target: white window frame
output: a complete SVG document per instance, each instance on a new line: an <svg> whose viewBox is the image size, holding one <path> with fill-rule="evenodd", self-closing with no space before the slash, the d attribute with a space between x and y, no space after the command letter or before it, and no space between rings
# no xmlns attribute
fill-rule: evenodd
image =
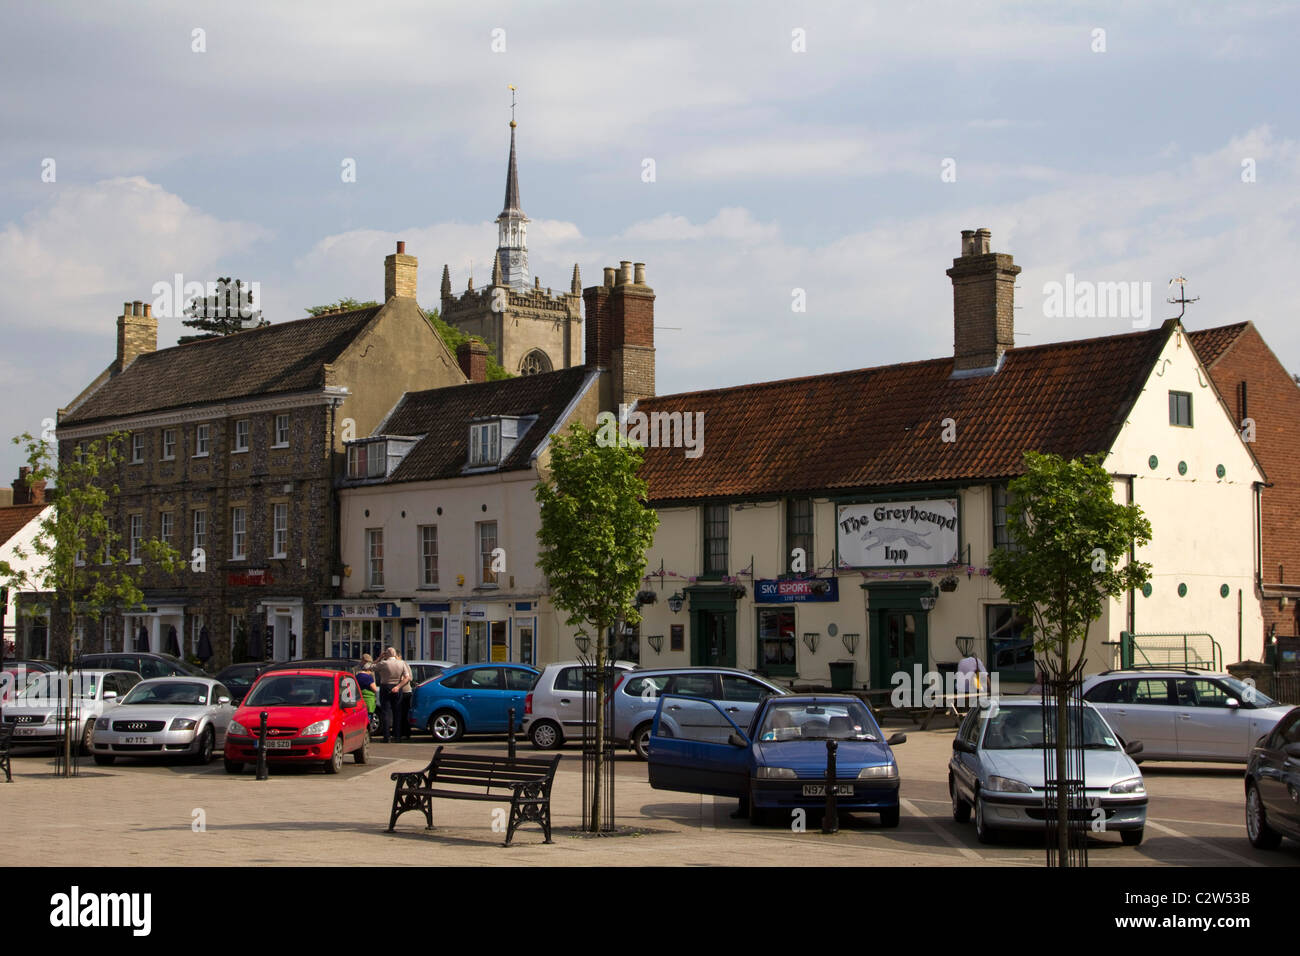
<svg viewBox="0 0 1300 956"><path fill-rule="evenodd" d="M141 564L140 547L143 537L143 514L137 514L128 515L129 564Z"/></svg>
<svg viewBox="0 0 1300 956"><path fill-rule="evenodd" d="M383 545L383 528L367 528L366 533L366 548L367 590L384 590Z"/></svg>
<svg viewBox="0 0 1300 956"><path fill-rule="evenodd" d="M196 425L195 430L195 452L193 457L197 458L202 457L208 457L210 454L210 424L205 423Z"/></svg>
<svg viewBox="0 0 1300 956"><path fill-rule="evenodd" d="M272 557L277 558L287 558L288 530L288 503L274 503L272 507Z"/></svg>
<svg viewBox="0 0 1300 956"><path fill-rule="evenodd" d="M132 453L131 464L136 464L143 463L144 459L144 454L145 436L140 433L132 433Z"/></svg>
<svg viewBox="0 0 1300 956"><path fill-rule="evenodd" d="M247 419L235 421L234 436L232 454L242 453L246 453L250 450L251 442L251 422Z"/></svg>
<svg viewBox="0 0 1300 956"><path fill-rule="evenodd" d="M206 549L206 525L207 509L193 509L191 522L193 547Z"/></svg>
<svg viewBox="0 0 1300 956"><path fill-rule="evenodd" d="M177 437L175 428L162 429L162 451L161 460L168 461L175 460L176 441Z"/></svg>
<svg viewBox="0 0 1300 956"><path fill-rule="evenodd" d="M500 445L500 420L491 422L472 424L470 428L470 467L486 466L499 464L501 456Z"/></svg>
<svg viewBox="0 0 1300 956"><path fill-rule="evenodd" d="M174 517L173 512L169 511L159 513L159 539L162 543L170 545L174 529Z"/></svg>
<svg viewBox="0 0 1300 956"><path fill-rule="evenodd" d="M288 413L276 414L274 421L275 441L272 448L285 448L289 447L290 417Z"/></svg>
<svg viewBox="0 0 1300 956"><path fill-rule="evenodd" d="M479 571L479 587L499 587L498 574L490 570L493 550L499 546L499 527L496 520L476 522L476 536L480 559L478 563ZM492 529L492 548L485 549L484 533L490 525Z"/></svg>
<svg viewBox="0 0 1300 956"><path fill-rule="evenodd" d="M231 543L232 547L231 560L247 560L247 507L235 506L230 509L231 521Z"/></svg>
<svg viewBox="0 0 1300 956"><path fill-rule="evenodd" d="M197 656L200 638L200 632L206 624L205 615L201 614L196 614L191 617L191 652Z"/></svg>
<svg viewBox="0 0 1300 956"><path fill-rule="evenodd" d="M440 587L438 565L438 547L437 524L432 525L423 525L418 527L418 543L421 565L420 572L421 588L435 590ZM432 554L429 553L426 532L432 532Z"/></svg>

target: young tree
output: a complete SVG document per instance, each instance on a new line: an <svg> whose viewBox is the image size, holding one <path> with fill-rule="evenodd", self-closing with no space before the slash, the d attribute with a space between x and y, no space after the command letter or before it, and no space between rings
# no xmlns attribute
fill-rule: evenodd
<svg viewBox="0 0 1300 956"><path fill-rule="evenodd" d="M183 336L178 340L178 344L220 337L270 325L263 317L260 310L253 311L253 294L251 288L240 280L223 277L216 281L214 294L203 297L196 297L184 313L190 317L181 323L187 327L198 329L201 334Z"/></svg>
<svg viewBox="0 0 1300 956"><path fill-rule="evenodd" d="M575 422L566 436L557 434L551 444L548 472L534 490L540 506L541 527L538 536L540 555L537 565L547 577L552 604L568 614L566 623L595 642L597 675L603 674L607 661L607 636L612 628L640 622L636 599L658 522L657 514L644 503L648 487L638 475L643 453L638 446L598 445L594 432ZM605 681L596 681L596 772L590 819L592 831L600 830L601 786L604 756L602 742L605 732Z"/></svg>
<svg viewBox="0 0 1300 956"><path fill-rule="evenodd" d="M1035 651L1047 682L1055 693L1055 750L1058 852L1063 866L1068 858L1068 808L1062 785L1067 774L1066 752L1069 687L1082 674L1089 625L1101 616L1104 601L1141 587L1150 577L1151 565L1129 559L1130 549L1150 543L1151 525L1136 504L1121 504L1113 499L1112 478L1102 463L1102 454L1069 461L1056 455L1025 452L1025 474L1010 482L1006 528L1014 546L993 550L990 560L991 574L1007 600L1030 613Z"/></svg>

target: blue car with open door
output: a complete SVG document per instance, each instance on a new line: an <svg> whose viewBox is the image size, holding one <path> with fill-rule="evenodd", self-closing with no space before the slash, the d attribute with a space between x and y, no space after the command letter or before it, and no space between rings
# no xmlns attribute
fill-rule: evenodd
<svg viewBox="0 0 1300 956"><path fill-rule="evenodd" d="M891 747L905 742L906 734L898 733L886 739L868 706L857 697L836 695L771 696L760 704L749 727L741 729L714 701L668 693L661 696L649 743L648 765L650 785L655 789L736 797L755 825L771 814L787 818L793 809L818 810L825 808L829 741L836 741L836 772L834 784L839 811L878 813L884 827L899 825L899 773Z"/></svg>

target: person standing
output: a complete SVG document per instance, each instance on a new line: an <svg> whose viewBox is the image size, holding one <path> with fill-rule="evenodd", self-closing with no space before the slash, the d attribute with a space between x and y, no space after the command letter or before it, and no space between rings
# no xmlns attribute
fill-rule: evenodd
<svg viewBox="0 0 1300 956"><path fill-rule="evenodd" d="M397 743L401 741L401 727L403 696L403 690L411 681L411 673L408 665L398 656L395 648L390 646L385 651L382 659L375 667L375 673L380 686L380 703L384 743L389 743L391 735Z"/></svg>

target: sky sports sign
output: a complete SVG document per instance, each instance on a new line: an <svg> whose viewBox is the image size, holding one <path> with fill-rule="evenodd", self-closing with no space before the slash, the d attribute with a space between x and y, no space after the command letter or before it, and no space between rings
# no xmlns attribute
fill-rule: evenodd
<svg viewBox="0 0 1300 956"><path fill-rule="evenodd" d="M837 541L840 564L852 568L903 567L925 567L945 565L956 561L959 553L958 503L956 498L846 504L837 508Z"/></svg>
<svg viewBox="0 0 1300 956"><path fill-rule="evenodd" d="M827 602L834 602L838 600L838 578L826 578L824 579L762 579L757 582L756 591L756 603ZM819 593L823 586L825 592Z"/></svg>

